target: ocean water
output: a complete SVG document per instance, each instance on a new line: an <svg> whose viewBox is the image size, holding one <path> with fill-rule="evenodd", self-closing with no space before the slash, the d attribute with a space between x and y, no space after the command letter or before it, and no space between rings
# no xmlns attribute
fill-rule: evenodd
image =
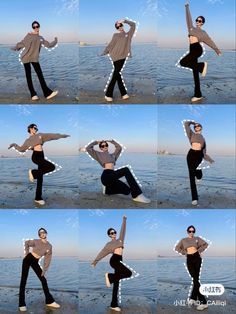
<svg viewBox="0 0 236 314"><path fill-rule="evenodd" d="M188 47L186 45L186 49L157 49L157 58L156 62L157 70L157 91L165 87L178 86L183 85L187 85L191 82L192 86L192 79L193 75L191 71L184 69L176 67L175 65L180 58L188 51ZM204 84L221 83L227 84L230 83L235 83L235 72L236 68L235 64L236 62L235 51L223 51L222 57L218 57L214 51L206 51L206 54L201 58L199 58L199 62L208 61L208 70L207 75L204 79Z"/></svg>
<svg viewBox="0 0 236 314"><path fill-rule="evenodd" d="M58 47L51 51L48 51L42 47L40 55L40 62L47 85L52 89L59 89L60 93L60 96L65 97L72 98L78 95L78 82L79 72L78 67L79 57L79 46L76 44L59 44ZM29 94L26 82L24 68L18 60L18 56L19 52L15 52L9 49L13 46L11 45L0 45L0 96L4 96L4 94L11 94L12 99L18 95L24 95L28 97ZM43 95L37 77L33 80L35 88L38 92L39 95ZM33 69L32 73L35 78L35 73Z"/></svg>
<svg viewBox="0 0 236 314"><path fill-rule="evenodd" d="M68 188L78 188L78 156L48 156L45 154L50 160L59 165L62 166L62 169L52 174L44 176L44 186L48 186ZM0 179L0 183L7 183L28 185L28 170L36 168L37 170L37 166L30 160L32 159L27 157L21 158L0 158L0 166L1 172Z"/></svg>
<svg viewBox="0 0 236 314"><path fill-rule="evenodd" d="M155 200L157 196L157 154L139 153L124 153L118 160L115 169L130 164L135 174L142 186L143 191L150 197ZM100 179L103 169L97 162L93 160L85 153L81 153L79 156L79 179L80 191L101 191L101 183Z"/></svg>
<svg viewBox="0 0 236 314"><path fill-rule="evenodd" d="M135 83L143 84L143 89L138 91L146 94L148 90L152 94L156 92L156 44L134 44L132 47L132 58L129 58L123 71L124 80L127 81L128 86L135 92ZM101 54L105 48L105 46L86 46L80 48L79 59L79 69L80 83L79 85L80 91L86 91L90 90L95 91L103 91L109 76L112 70L112 65L110 59L106 56L101 56Z"/></svg>
<svg viewBox="0 0 236 314"><path fill-rule="evenodd" d="M79 283L78 282L78 258L58 258L54 257L51 262L49 269L47 273L47 279L49 287L53 290L64 291L70 291L77 292ZM22 259L19 258L15 259L0 259L0 287L19 287L21 272L22 263ZM41 288L41 284L37 277L31 268L29 275L27 283L27 288Z"/></svg>
<svg viewBox="0 0 236 314"><path fill-rule="evenodd" d="M150 261L124 260L124 263L136 271L140 275L137 277L121 283L122 291L125 295L133 295L135 292L135 296L142 296L150 298L156 298L157 294L156 267L156 261ZM104 273L107 272L114 272L114 269L110 268L109 262L102 262L104 261L98 263L96 267L92 268L88 262L79 262L79 290L86 292L99 292L107 294L107 287L105 286Z"/></svg>

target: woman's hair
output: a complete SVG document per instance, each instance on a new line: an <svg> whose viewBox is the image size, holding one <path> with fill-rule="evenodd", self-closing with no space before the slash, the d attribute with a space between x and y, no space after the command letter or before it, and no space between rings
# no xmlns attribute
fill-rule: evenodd
<svg viewBox="0 0 236 314"><path fill-rule="evenodd" d="M194 226L193 225L189 225L191 226L188 226L187 231L188 233L190 228L194 229L194 232L196 232L196 230Z"/></svg>
<svg viewBox="0 0 236 314"><path fill-rule="evenodd" d="M40 23L37 21L33 21L32 23L32 27L33 29L33 25L36 24L40 27Z"/></svg>
<svg viewBox="0 0 236 314"><path fill-rule="evenodd" d="M107 235L109 236L111 231L116 229L112 228L109 228L107 231Z"/></svg>
<svg viewBox="0 0 236 314"><path fill-rule="evenodd" d="M30 129L34 127L38 127L37 126L36 124L30 124L27 128L28 133L30 133Z"/></svg>
<svg viewBox="0 0 236 314"><path fill-rule="evenodd" d="M118 31L119 27L123 27L123 24L121 23L117 22L115 23L115 27ZM118 27L118 25L119 25L119 26Z"/></svg>
<svg viewBox="0 0 236 314"><path fill-rule="evenodd" d="M99 147L100 149L103 143L109 144L104 140L102 140L99 144Z"/></svg>
<svg viewBox="0 0 236 314"><path fill-rule="evenodd" d="M202 130L202 125L199 123L195 123L194 128L195 130L195 126L196 124L200 126Z"/></svg>
<svg viewBox="0 0 236 314"><path fill-rule="evenodd" d="M38 235L40 236L40 231L44 231L47 235L47 230L46 229L42 227L42 229L41 227L38 231Z"/></svg>
<svg viewBox="0 0 236 314"><path fill-rule="evenodd" d="M203 25L205 23L205 19L204 16L198 16L197 19L199 18L203 19L202 20Z"/></svg>

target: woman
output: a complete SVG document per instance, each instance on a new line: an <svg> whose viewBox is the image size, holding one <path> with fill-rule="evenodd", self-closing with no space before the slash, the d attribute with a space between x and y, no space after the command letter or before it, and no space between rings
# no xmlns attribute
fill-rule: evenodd
<svg viewBox="0 0 236 314"><path fill-rule="evenodd" d="M21 60L23 63L25 70L26 77L29 90L31 95L32 101L39 100L39 98L34 88L32 80L31 69L31 63L37 75L41 85L45 98L48 99L55 97L59 91L52 91L47 85L44 78L39 62L39 56L40 50L42 46L49 48L55 47L58 41L56 36L54 41L50 43L43 38L43 37L39 35L40 24L36 20L32 24L33 31L27 34L24 39L20 42L16 44L16 46L11 49L17 51L24 48L21 58Z"/></svg>
<svg viewBox="0 0 236 314"><path fill-rule="evenodd" d="M188 120L184 122L185 132L186 130L186 135L188 136L191 147L187 155L187 162L188 166L190 183L192 199L192 205L198 205L198 196L195 178L198 180L201 180L203 175L201 170L196 168L201 164L203 158L207 161L211 163L215 162L214 161L210 156L206 154L206 143L204 138L201 133L202 133L202 125L193 121ZM194 132L191 128L190 125L194 125Z"/></svg>
<svg viewBox="0 0 236 314"><path fill-rule="evenodd" d="M131 58L131 41L134 34L136 28L136 24L132 21L124 19L116 22L115 27L119 32L114 34L111 41L107 46L102 54L105 55L109 54L112 60L113 64L113 75L109 83L108 80L105 97L106 101L111 102L113 101L113 93L116 82L117 82L121 95L122 99L124 100L129 98L121 73L126 59L129 55ZM130 26L130 30L126 33L124 29L124 22Z"/></svg>
<svg viewBox="0 0 236 314"><path fill-rule="evenodd" d="M119 238L116 240L116 232L114 228L108 228L107 234L111 239L100 252L91 264L94 268L98 262L103 258L109 254L112 254L112 257L110 259L110 266L116 271L113 273L105 273L105 279L107 287L110 287L113 283L113 288L112 299L110 307L113 310L117 311L121 311L120 307L118 307L118 296L119 282L121 279L128 278L132 276L132 272L126 267L124 265L121 261L122 261L122 257L124 245L124 241L126 229L126 221L127 217L123 215L123 220L120 232Z"/></svg>
<svg viewBox="0 0 236 314"><path fill-rule="evenodd" d="M121 194L128 195L131 193L133 201L145 203L150 203L150 200L144 196L138 184L127 166L117 170L114 169L115 164L123 148L114 140L103 140L101 141L95 141L86 146L86 150L90 156L96 160L104 169L104 170L101 176L101 181L105 188L103 193L108 195L115 194ZM116 147L114 153L109 153L108 148L109 148L108 141ZM122 176L126 178L128 185L122 181L118 179L122 178ZM94 149L94 146L98 144L101 151L100 152Z"/></svg>
<svg viewBox="0 0 236 314"><path fill-rule="evenodd" d="M25 300L25 289L29 271L30 267L33 269L38 278L41 282L42 286L45 296L45 302L47 307L54 308L60 308L60 305L56 303L53 297L50 293L45 276L45 274L49 267L51 261L52 255L52 246L47 240L47 231L43 228L39 228L38 233L39 239L29 240L25 241L24 246L25 252L23 261L22 266L22 270L20 286L19 295L19 311L23 312L27 311ZM39 265L39 259L44 256L44 265L42 269ZM32 248L31 252L28 251Z"/></svg>
<svg viewBox="0 0 236 314"><path fill-rule="evenodd" d="M28 127L28 132L30 135L28 139L27 138L21 147L15 143L10 144L8 148L9 149L13 147L20 152L24 152L30 149L33 150L32 159L33 162L38 165L38 169L29 170L29 178L30 182L34 182L34 180L37 180L37 183L35 199L35 203L39 205L45 205L45 202L42 197L42 193L43 175L47 173L51 172L55 170L55 166L44 158L43 145L46 141L55 140L62 138L66 138L70 136L70 135L54 133L37 133L38 129L37 124L30 124Z"/></svg>
<svg viewBox="0 0 236 314"><path fill-rule="evenodd" d="M194 83L195 85L194 97L191 98L191 101L194 102L201 100L203 98L201 93L200 84L199 73L201 73L203 77L206 75L207 69L207 62L198 63L198 59L202 54L203 51L200 43L203 42L214 50L219 57L221 54L221 52L213 41L203 29L202 31L202 27L205 22L205 18L202 16L198 16L196 20L196 25L194 28L189 7L189 1L187 1L185 5L186 9L186 16L188 31L189 41L190 45L189 52L185 57L180 60L180 64L181 66L189 68L193 70Z"/></svg>
<svg viewBox="0 0 236 314"><path fill-rule="evenodd" d="M175 251L182 255L186 255L187 259L187 267L190 274L193 280L193 287L190 298L188 301L189 305L193 305L198 304L196 310L203 310L208 307L206 299L199 291L200 287L199 276L202 262L201 253L208 247L208 243L204 241L201 237L195 237L194 235L196 231L195 227L192 225L187 228L188 237L182 239L175 247Z"/></svg>

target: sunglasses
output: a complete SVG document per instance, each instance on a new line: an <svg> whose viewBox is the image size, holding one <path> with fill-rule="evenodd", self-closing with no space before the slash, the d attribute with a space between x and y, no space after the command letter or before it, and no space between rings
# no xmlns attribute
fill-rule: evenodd
<svg viewBox="0 0 236 314"><path fill-rule="evenodd" d="M41 28L37 25L36 25L31 28L35 29L37 29Z"/></svg>
<svg viewBox="0 0 236 314"><path fill-rule="evenodd" d="M200 19L196 19L196 22L201 23L202 23L204 22Z"/></svg>
<svg viewBox="0 0 236 314"><path fill-rule="evenodd" d="M193 230L189 230L188 233L195 233L195 231Z"/></svg>
<svg viewBox="0 0 236 314"><path fill-rule="evenodd" d="M33 127L34 130L38 131L38 128L37 127Z"/></svg>
<svg viewBox="0 0 236 314"><path fill-rule="evenodd" d="M195 125L194 128L201 127L200 125Z"/></svg>
<svg viewBox="0 0 236 314"><path fill-rule="evenodd" d="M44 234L48 234L46 232L42 231L43 232L39 232L39 235Z"/></svg>
<svg viewBox="0 0 236 314"><path fill-rule="evenodd" d="M114 235L118 233L115 231L114 232L110 232L109 236L110 235Z"/></svg>
<svg viewBox="0 0 236 314"><path fill-rule="evenodd" d="M99 147L103 148L108 147L108 144L104 144Z"/></svg>

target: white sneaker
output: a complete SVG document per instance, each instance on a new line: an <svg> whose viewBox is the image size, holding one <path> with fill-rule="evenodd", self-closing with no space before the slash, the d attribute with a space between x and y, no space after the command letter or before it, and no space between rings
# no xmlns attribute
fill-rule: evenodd
<svg viewBox="0 0 236 314"><path fill-rule="evenodd" d="M110 284L108 273L105 273L105 279L106 285L108 288L111 287L111 282Z"/></svg>
<svg viewBox="0 0 236 314"><path fill-rule="evenodd" d="M34 182L34 178L32 172L32 171L30 168L28 172L29 181L33 183Z"/></svg>
<svg viewBox="0 0 236 314"><path fill-rule="evenodd" d="M121 308L119 307L110 307L110 309L116 311L120 312L121 310Z"/></svg>
<svg viewBox="0 0 236 314"><path fill-rule="evenodd" d="M202 179L196 179L196 184L198 184L202 182Z"/></svg>
<svg viewBox="0 0 236 314"><path fill-rule="evenodd" d="M207 62L204 62L204 66L202 74L202 77L205 77L207 72L207 68L208 66Z"/></svg>
<svg viewBox="0 0 236 314"><path fill-rule="evenodd" d="M106 195L106 186L102 185L102 191L103 195Z"/></svg>
<svg viewBox="0 0 236 314"><path fill-rule="evenodd" d="M143 194L143 193L139 195L135 198L133 198L133 201L144 203L149 203L152 201L150 199L146 198Z"/></svg>
<svg viewBox="0 0 236 314"><path fill-rule="evenodd" d="M202 97L192 97L191 100L191 102L197 102L201 100L202 99L204 98Z"/></svg>
<svg viewBox="0 0 236 314"><path fill-rule="evenodd" d="M201 304L196 307L197 310L201 311L208 308L208 305L206 304Z"/></svg>
<svg viewBox="0 0 236 314"><path fill-rule="evenodd" d="M112 102L114 100L112 99L114 98L105 96L105 100L108 102Z"/></svg>
<svg viewBox="0 0 236 314"><path fill-rule="evenodd" d="M54 308L60 308L60 305L55 302L54 302L50 304L46 304L46 306Z"/></svg>
<svg viewBox="0 0 236 314"><path fill-rule="evenodd" d="M36 95L31 98L34 102L35 101L40 100L38 99L40 98Z"/></svg>
<svg viewBox="0 0 236 314"><path fill-rule="evenodd" d="M46 99L50 99L54 97L58 94L58 91L53 91L50 95L46 97Z"/></svg>
<svg viewBox="0 0 236 314"><path fill-rule="evenodd" d="M35 204L36 203L43 206L44 204L45 206L45 201L43 200L35 200Z"/></svg>
<svg viewBox="0 0 236 314"><path fill-rule="evenodd" d="M128 94L127 94L123 96L122 95L122 99L125 100L130 98Z"/></svg>
<svg viewBox="0 0 236 314"><path fill-rule="evenodd" d="M193 204L194 206L198 205L198 201L197 200L193 200L192 202L192 206Z"/></svg>
<svg viewBox="0 0 236 314"><path fill-rule="evenodd" d="M20 308L19 306L19 311L24 312L28 311L27 310L27 307L25 306L21 306Z"/></svg>

